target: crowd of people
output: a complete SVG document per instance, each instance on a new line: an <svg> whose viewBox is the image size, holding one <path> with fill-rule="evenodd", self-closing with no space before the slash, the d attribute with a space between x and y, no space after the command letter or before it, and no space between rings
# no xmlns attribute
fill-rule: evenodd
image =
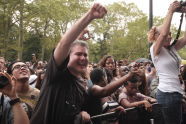
<svg viewBox="0 0 186 124"><path fill-rule="evenodd" d="M129 61L124 58L121 60L115 60L114 56L110 55L103 56L98 63L92 63L88 61L89 52L86 40L90 38L84 37L84 33L87 33L87 27L93 20L103 18L107 13L106 8L99 4L94 4L87 13L78 20L63 36L55 48L48 62L38 61L35 54L32 54L32 60L27 62L21 61L7 62L4 57L0 57L0 124L6 124L64 124L121 124L125 123L136 124L150 124L150 117L147 122L139 122L132 114L130 119L126 120L127 110L131 108L143 108L146 113L152 113L154 104L159 104L162 121L156 124L182 124L186 123L185 119L186 109L186 102L184 102L186 77L186 65L181 65L181 59L176 51L185 46L186 42L186 34L175 43L175 45L170 45L172 39L170 31L170 27L173 13L177 11L186 12L186 7L180 7L180 2L174 1L169 8L163 23L161 26L153 27L148 33L148 41L153 43L150 49L152 60L141 58L131 61ZM115 114L106 118L93 118L95 116L112 112Z"/></svg>

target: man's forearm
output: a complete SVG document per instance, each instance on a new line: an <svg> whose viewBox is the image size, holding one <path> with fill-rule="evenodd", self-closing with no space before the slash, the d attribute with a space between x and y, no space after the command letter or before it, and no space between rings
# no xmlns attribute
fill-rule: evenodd
<svg viewBox="0 0 186 124"><path fill-rule="evenodd" d="M21 107L20 103L17 103L12 106L12 107L14 122L14 124L29 124L29 120L27 115L23 108Z"/></svg>

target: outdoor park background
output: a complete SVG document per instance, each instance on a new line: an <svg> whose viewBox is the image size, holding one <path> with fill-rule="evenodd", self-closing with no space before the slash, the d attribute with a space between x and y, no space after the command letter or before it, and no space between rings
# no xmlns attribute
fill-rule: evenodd
<svg viewBox="0 0 186 124"><path fill-rule="evenodd" d="M48 60L54 48L58 42L60 38L72 24L88 10L96 1L92 0L0 0L0 56L4 56L7 60L12 61L18 59L22 60L27 61L31 60L31 54L35 53L38 59L44 60ZM129 0L123 0L120 2L112 2L105 5L108 11L108 13L104 19L97 20L92 22L88 27L88 29L93 37L88 41L90 48L90 58L89 56L91 62L98 62L103 55L108 54L113 55L117 60L122 59L134 60L138 58L149 58L149 45L147 41L147 33L149 29L148 20L148 14L140 9L138 7L135 3L130 3ZM157 25L162 24L163 19L162 15L158 16L154 15L153 21L153 25ZM186 47L179 52L182 58L186 60ZM173 39L177 32L177 26L173 24L171 30L173 33ZM179 22L181 18L176 18L175 20ZM143 2L148 2L148 0L144 0ZM181 27L185 27L184 23ZM167 9L170 2L166 7ZM153 8L155 12L156 8Z"/></svg>

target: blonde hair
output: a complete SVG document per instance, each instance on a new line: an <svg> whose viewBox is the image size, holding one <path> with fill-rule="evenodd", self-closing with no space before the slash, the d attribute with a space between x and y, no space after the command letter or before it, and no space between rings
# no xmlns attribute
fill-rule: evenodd
<svg viewBox="0 0 186 124"><path fill-rule="evenodd" d="M152 43L156 41L156 39L155 35L158 31L158 27L154 26L149 30L149 32L147 34L148 42Z"/></svg>

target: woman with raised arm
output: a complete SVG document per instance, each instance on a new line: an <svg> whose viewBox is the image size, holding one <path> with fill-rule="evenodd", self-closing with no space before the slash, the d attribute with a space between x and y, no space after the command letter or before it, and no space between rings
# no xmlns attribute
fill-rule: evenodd
<svg viewBox="0 0 186 124"><path fill-rule="evenodd" d="M162 105L162 110L165 123L166 124L181 124L182 116L182 97L183 91L182 86L180 82L179 76L180 74L180 70L179 70L181 59L177 52L177 51L185 46L186 42L186 33L183 38L178 39L175 45L171 45L171 41L172 39L170 29L172 18L174 13L179 10L181 12L186 12L184 7L181 6L180 2L176 1L174 1L169 7L167 14L162 25L157 27L152 27L151 29L148 33L148 41L153 42L153 43L150 49L151 57L157 71L158 76L159 80L158 90L156 96L158 103Z"/></svg>

